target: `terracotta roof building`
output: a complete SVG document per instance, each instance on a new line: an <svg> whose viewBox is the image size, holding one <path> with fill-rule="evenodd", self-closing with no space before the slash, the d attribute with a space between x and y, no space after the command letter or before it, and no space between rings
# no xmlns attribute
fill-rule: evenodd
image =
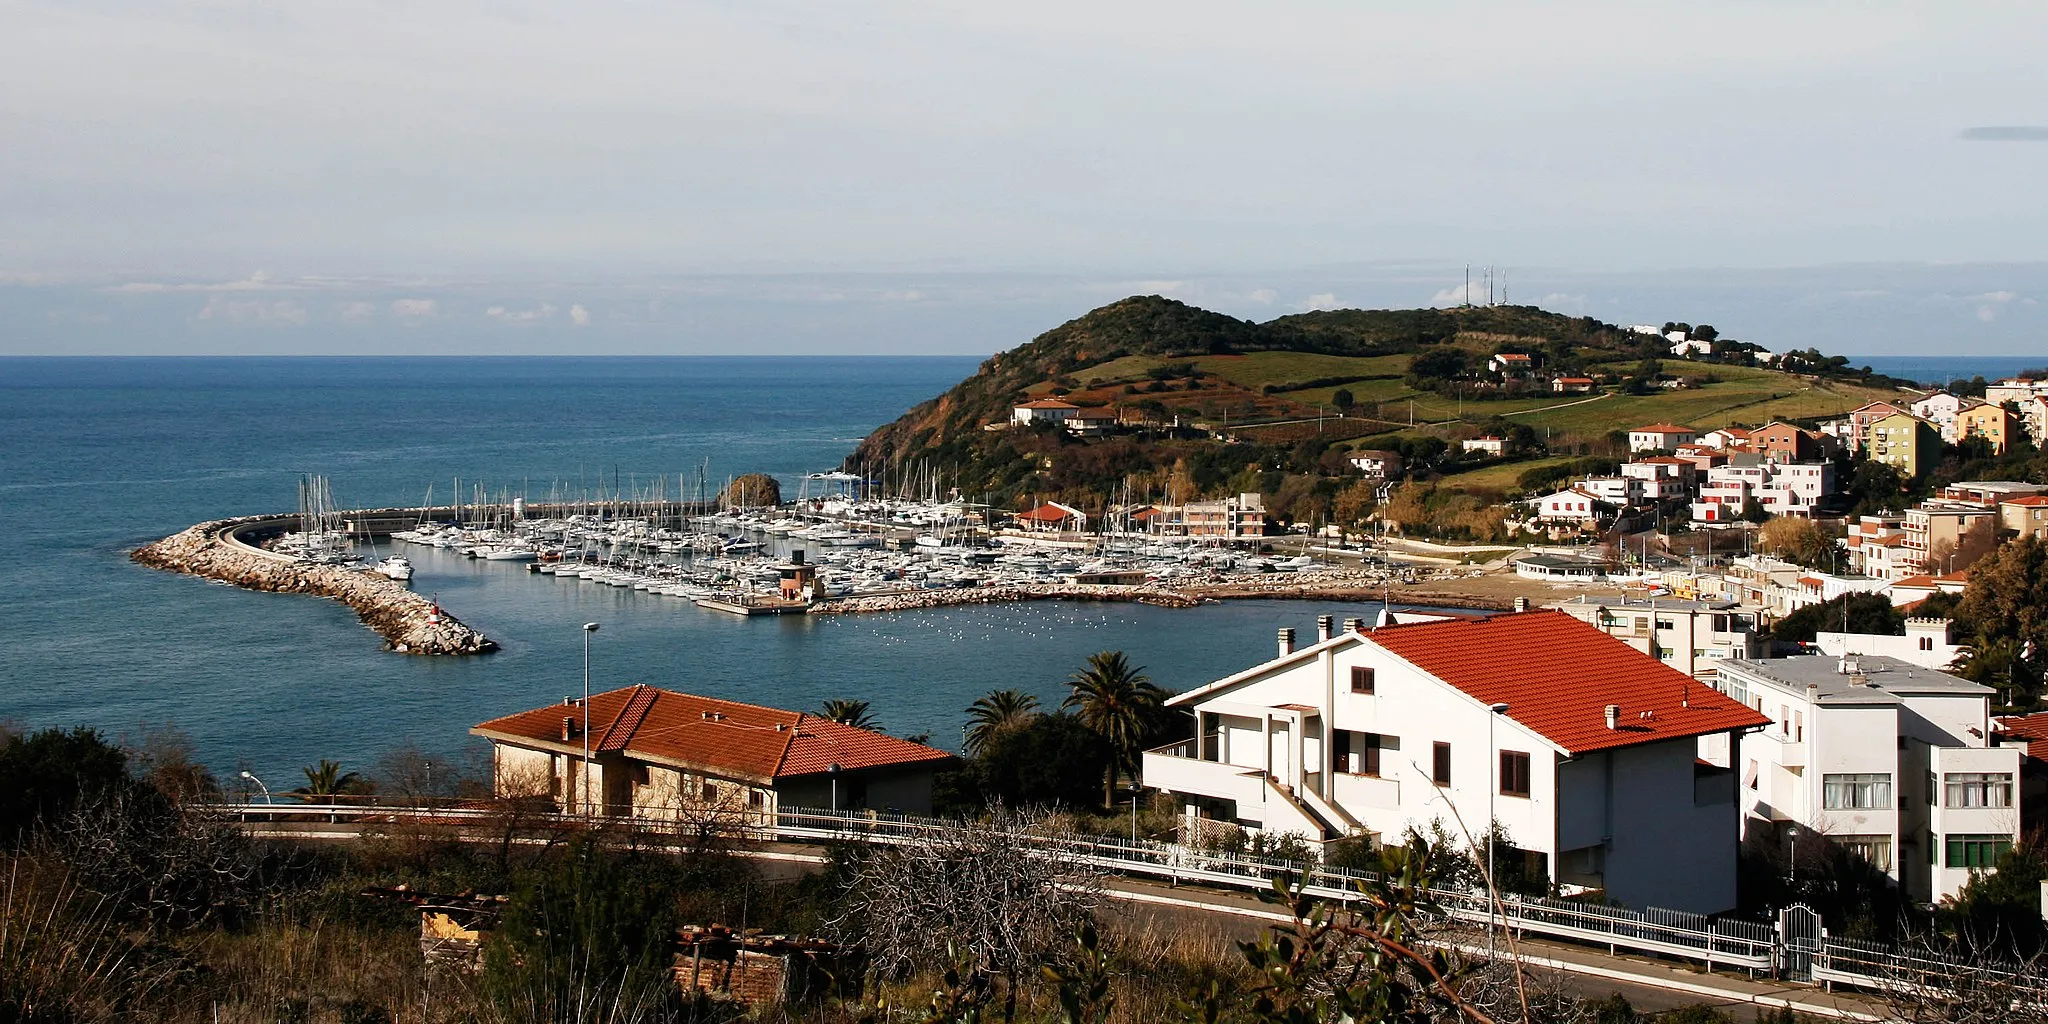
<svg viewBox="0 0 2048 1024"><path fill-rule="evenodd" d="M932 773L954 759L948 752L815 716L640 685L591 695L588 709L574 699L485 721L470 731L492 742L495 788L500 796L549 797L564 811L667 819L704 817L749 824L768 824L778 806L884 808L908 812L929 811ZM590 751L586 787L584 751Z"/></svg>
<svg viewBox="0 0 2048 1024"><path fill-rule="evenodd" d="M1525 869L1568 889L1604 891L1614 901L1717 913L1734 905L1738 823L1732 770L1745 732L1768 725L1766 716L1563 612L1543 611L1334 631L1297 650L1284 630L1278 657L1170 700L1198 715L1197 738L1145 754L1144 783L1177 796L1185 812L1274 833L1294 832L1316 841L1363 833L1397 843L1411 827L1427 833L1434 822L1458 835L1451 808L1476 832L1491 814L1523 855Z"/></svg>

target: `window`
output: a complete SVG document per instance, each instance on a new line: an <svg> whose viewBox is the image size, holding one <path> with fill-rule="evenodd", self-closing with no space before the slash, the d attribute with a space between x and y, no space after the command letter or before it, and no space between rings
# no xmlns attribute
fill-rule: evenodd
<svg viewBox="0 0 2048 1024"><path fill-rule="evenodd" d="M1918 648L1922 651L1932 651L1934 646L1932 637L1920 637L1918 640Z"/></svg>
<svg viewBox="0 0 2048 1024"><path fill-rule="evenodd" d="M2003 835L1952 834L1946 837L1947 868L1993 868L2002 854L2012 845L2011 837Z"/></svg>
<svg viewBox="0 0 2048 1024"><path fill-rule="evenodd" d="M1798 742L1803 742L1803 712L1796 710L1793 713L1793 732L1794 740Z"/></svg>
<svg viewBox="0 0 2048 1024"><path fill-rule="evenodd" d="M714 803L718 801L719 797L718 785L711 781L707 780L702 783L701 791L703 802Z"/></svg>
<svg viewBox="0 0 2048 1024"><path fill-rule="evenodd" d="M1433 748L1433 782L1439 786L1449 786L1451 782L1451 747L1449 743L1435 742Z"/></svg>
<svg viewBox="0 0 2048 1024"><path fill-rule="evenodd" d="M1673 620L1663 619L1656 619L1656 628L1660 630L1671 630L1675 628Z"/></svg>
<svg viewBox="0 0 2048 1024"><path fill-rule="evenodd" d="M1945 777L1945 806L1949 808L2008 808L2012 806L2013 782L2011 773L1947 773Z"/></svg>
<svg viewBox="0 0 2048 1024"><path fill-rule="evenodd" d="M1352 693L1361 694L1370 694L1375 693L1375 670L1371 667L1353 667L1350 671L1350 688Z"/></svg>
<svg viewBox="0 0 2048 1024"><path fill-rule="evenodd" d="M1823 776L1823 804L1826 809L1889 809L1892 805L1892 783L1890 773L1865 773L1861 774L1827 774Z"/></svg>
<svg viewBox="0 0 2048 1024"><path fill-rule="evenodd" d="M1890 837L1882 835L1843 835L1830 837L1835 844L1846 852L1862 860L1878 870L1887 872L1891 870L1892 845Z"/></svg>
<svg viewBox="0 0 2048 1024"><path fill-rule="evenodd" d="M749 789L747 795L747 805L750 809L757 810L762 809L765 805L765 795L763 791L758 789Z"/></svg>
<svg viewBox="0 0 2048 1024"><path fill-rule="evenodd" d="M1382 738L1379 734L1340 730L1334 730L1334 740L1336 759L1335 770L1344 773L1371 776L1380 775Z"/></svg>
<svg viewBox="0 0 2048 1024"><path fill-rule="evenodd" d="M649 767L644 764L634 764L629 767L629 778L632 786L646 786L649 782Z"/></svg>
<svg viewBox="0 0 2048 1024"><path fill-rule="evenodd" d="M1500 767L1500 782L1499 791L1502 795L1522 797L1530 797L1531 785L1531 759L1529 753L1504 750L1499 753Z"/></svg>

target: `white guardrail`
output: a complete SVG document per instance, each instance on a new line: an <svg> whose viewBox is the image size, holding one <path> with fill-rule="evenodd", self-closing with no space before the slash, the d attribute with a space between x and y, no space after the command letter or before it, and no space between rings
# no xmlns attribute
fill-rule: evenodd
<svg viewBox="0 0 2048 1024"><path fill-rule="evenodd" d="M1791 965L1790 980L1882 988L1912 957L1897 949L1822 937L1801 957L1791 957L1778 924L1721 919L1660 908L1637 910L1548 898L1506 895L1495 920L1519 932L1693 961L1708 968L1740 968L1755 973L1784 974ZM1323 865L1224 852L1208 852L1181 845L1113 837L1077 837L1018 832L1017 841L1050 855L1102 871L1263 891L1278 877L1314 896L1339 901L1355 898L1365 873ZM776 812L772 827L765 820L714 827L740 837L764 840L901 844L957 826L947 820L861 811L785 808ZM506 812L469 806L422 807L369 804L245 803L221 807L246 824L300 825L300 829L253 830L283 837L323 824L361 827L402 822L456 824L506 820ZM1431 894L1451 918L1470 923L1485 923L1489 917L1484 893L1440 889ZM588 820L572 814L521 814L517 820L526 827L575 827ZM674 832L675 824L608 817L604 823Z"/></svg>

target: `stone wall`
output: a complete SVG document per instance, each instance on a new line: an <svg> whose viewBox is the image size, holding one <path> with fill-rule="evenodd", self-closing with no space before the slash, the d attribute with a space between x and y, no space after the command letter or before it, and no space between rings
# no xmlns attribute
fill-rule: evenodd
<svg viewBox="0 0 2048 1024"><path fill-rule="evenodd" d="M483 654L497 649L497 644L398 582L361 569L301 562L246 546L227 536L232 530L270 521L276 517L246 517L203 523L131 552L131 560L153 568L195 575L253 590L307 594L337 600L355 610L364 623L386 640L389 649L401 653L435 655Z"/></svg>

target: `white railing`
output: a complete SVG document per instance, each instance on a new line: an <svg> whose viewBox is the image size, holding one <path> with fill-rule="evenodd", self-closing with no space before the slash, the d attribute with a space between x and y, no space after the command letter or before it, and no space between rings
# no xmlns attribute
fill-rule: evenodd
<svg viewBox="0 0 2048 1024"><path fill-rule="evenodd" d="M1774 924L1714 919L1690 913L1653 908L1641 911L1548 898L1505 896L1495 920L1516 931L1692 960L1706 965L1770 972L1777 966L1781 944ZM1341 901L1356 898L1371 874L1320 864L1190 847L1141 839L1018 833L1018 842L1081 865L1109 872L1264 891L1278 878L1318 898ZM941 819L861 811L785 808L777 811L773 839L898 844L951 830L956 823ZM504 812L470 807L427 808L349 804L235 804L223 808L248 823L372 825L406 820L460 824L505 818ZM1431 894L1450 918L1480 925L1489 919L1484 894L1465 890L1437 890ZM527 814L521 820L536 825L568 826L587 820L575 815ZM675 823L605 819L606 823L673 831ZM735 827L734 832L765 838L770 829Z"/></svg>

